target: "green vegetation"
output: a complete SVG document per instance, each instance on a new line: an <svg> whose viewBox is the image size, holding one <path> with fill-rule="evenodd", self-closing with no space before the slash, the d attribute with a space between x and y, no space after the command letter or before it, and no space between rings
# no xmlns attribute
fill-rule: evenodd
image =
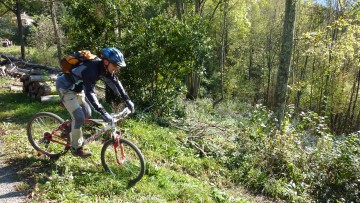
<svg viewBox="0 0 360 203"><path fill-rule="evenodd" d="M5 47L7 48L1 47L0 48L0 53L5 55L8 56L20 57L20 47L18 46L11 46L9 47Z"/></svg>
<svg viewBox="0 0 360 203"><path fill-rule="evenodd" d="M9 163L17 166L19 178L27 182L20 187L31 193L33 202L46 201L73 202L117 202L121 201L130 202L252 202L261 197L252 196L245 192L244 187L253 192L260 193L272 198L298 202L322 201L355 202L359 199L358 178L360 177L359 154L360 134L356 133L343 137L333 137L324 124L323 118L313 113L303 114L301 119L288 118L282 134L277 132L270 112L263 106L252 107L233 103L226 103L213 110L211 100L180 103L185 109L186 117L163 120L154 123L151 114L140 114L126 121L122 127L127 137L141 149L147 161L147 170L143 179L133 187L128 187L127 183L121 179L115 180L103 170L100 160L101 140L88 146L94 155L88 159L79 159L68 154L55 161L51 161L44 157L38 157L27 140L25 129L27 120L37 111L51 111L67 119L67 113L55 103L39 103L18 93L10 93L1 88L0 97L0 107L4 110L0 113L1 139L4 153ZM12 80L2 78L0 83L5 84Z"/></svg>
<svg viewBox="0 0 360 203"><path fill-rule="evenodd" d="M40 103L24 96L22 93L10 93L2 86L0 94L0 107L5 110L0 113L0 132L2 145L7 147L2 149L9 163L17 166L19 178L26 181L26 185L22 185L32 196L32 201L36 202L50 200L64 202L118 202L122 201L129 202L243 202L251 201L244 195L234 194L216 184L217 179L225 179L225 177L214 177L211 185L207 174L216 174L221 167L215 159L209 158L204 159L197 156L192 149L185 146L178 139L185 137L184 132L169 128L164 128L141 119L132 119L127 121L123 128L126 132L127 138L133 142L142 150L147 162L147 169L145 177L136 185L129 188L126 182L121 180L114 180L111 175L105 172L101 166L100 157L101 143L92 143L88 147L94 155L88 159L79 159L68 154L53 162L45 157L38 157L27 140L25 127L27 120L35 113L39 111L50 111L67 118L66 110L57 107L57 103ZM11 80L2 78L1 83L6 86Z"/></svg>
<svg viewBox="0 0 360 203"><path fill-rule="evenodd" d="M122 180L113 180L101 167L99 154L100 143L91 144L89 148L95 155L89 159L83 160L67 155L55 162L36 156L28 141L24 130L28 119L37 111L50 111L67 119L68 114L55 103L39 103L19 93L7 92L5 86L12 80L0 77L0 139L6 147L6 160L19 168L19 178L27 180L21 187L30 192L33 202L43 201L68 202L242 202L258 201L258 194L288 202L358 202L360 198L360 166L359 162L360 122L359 93L360 89L359 36L360 3L352 0L340 1L335 7L332 0L326 0L327 6L317 4L310 1L292 1L297 3L293 51L286 98L285 118L282 126L278 126L273 114L276 104L276 75L278 71L284 26L285 1L273 0L244 1L232 0L183 1L163 0L123 1L101 0L96 1L78 0L50 1L46 3L38 0L20 2L12 0L0 1L0 11L4 14L0 19L0 35L13 41L18 45L23 38L26 53L20 54L20 46L0 47L0 53L18 57L24 54L27 61L57 67L59 55L87 48L97 55L104 46L116 46L124 53L128 68L119 72L118 76L135 104L138 115L124 123L123 129L129 137L143 152L147 162L147 169L144 179L129 189ZM24 26L24 36L20 37L15 25L11 20L15 13L25 11L36 20L36 26Z"/></svg>

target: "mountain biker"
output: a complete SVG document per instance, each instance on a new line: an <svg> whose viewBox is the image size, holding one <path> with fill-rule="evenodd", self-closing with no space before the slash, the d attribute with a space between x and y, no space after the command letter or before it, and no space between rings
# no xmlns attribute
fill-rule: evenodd
<svg viewBox="0 0 360 203"><path fill-rule="evenodd" d="M102 49L101 54L101 59L99 58L84 63L72 69L72 75L63 74L58 77L56 81L56 89L61 98L62 102L72 117L72 121L70 137L71 149L72 154L83 158L91 156L91 153L84 151L82 147L84 139L81 127L85 120L91 116L91 109L89 105L85 100L85 97L94 109L103 117L104 121L108 122L112 122L112 117L99 102L94 91L96 82L101 79L110 87L115 94L123 99L127 107L134 113L134 105L125 91L121 83L115 75L116 71L126 67L125 59L122 53L116 48L111 47Z"/></svg>

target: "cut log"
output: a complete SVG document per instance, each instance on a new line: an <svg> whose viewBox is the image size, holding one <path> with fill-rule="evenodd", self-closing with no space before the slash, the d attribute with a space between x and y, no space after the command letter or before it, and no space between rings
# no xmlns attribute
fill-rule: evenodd
<svg viewBox="0 0 360 203"><path fill-rule="evenodd" d="M60 101L60 99L59 95L49 95L45 96L41 96L40 101L43 102L56 101Z"/></svg>
<svg viewBox="0 0 360 203"><path fill-rule="evenodd" d="M10 91L16 91L14 92L21 91L24 89L20 86L10 86L9 89L10 87Z"/></svg>
<svg viewBox="0 0 360 203"><path fill-rule="evenodd" d="M56 95L57 93L56 94L56 90L55 86L50 86L47 84L41 84L41 85L38 90L36 97L36 98L40 99L42 95L43 96L52 95Z"/></svg>
<svg viewBox="0 0 360 203"><path fill-rule="evenodd" d="M58 94L56 90L56 86L50 85L46 87L44 93L47 95L57 95Z"/></svg>
<svg viewBox="0 0 360 203"><path fill-rule="evenodd" d="M57 75L51 75L47 76L39 75L30 75L29 80L32 82L37 81L41 82L46 81L56 81L57 77Z"/></svg>
<svg viewBox="0 0 360 203"><path fill-rule="evenodd" d="M0 66L0 76L5 76L6 74L5 69L7 68L4 66Z"/></svg>
<svg viewBox="0 0 360 203"><path fill-rule="evenodd" d="M38 94L39 89L41 85L39 81L38 83L37 81L35 82L30 82L29 87L28 95L31 96L35 96L35 98Z"/></svg>
<svg viewBox="0 0 360 203"><path fill-rule="evenodd" d="M31 85L31 82L29 80L25 80L23 83L23 93L28 94L30 85Z"/></svg>
<svg viewBox="0 0 360 203"><path fill-rule="evenodd" d="M13 64L6 64L4 68L3 65L0 72L2 72L1 75L7 75L18 78L25 74L25 73L18 71L18 68Z"/></svg>
<svg viewBox="0 0 360 203"><path fill-rule="evenodd" d="M17 67L16 71L17 70L19 72L31 75L42 75L47 73L43 73L45 72L39 70L31 69L30 70L24 69Z"/></svg>
<svg viewBox="0 0 360 203"><path fill-rule="evenodd" d="M24 82L29 80L30 76L31 75L24 75L20 78L20 82Z"/></svg>

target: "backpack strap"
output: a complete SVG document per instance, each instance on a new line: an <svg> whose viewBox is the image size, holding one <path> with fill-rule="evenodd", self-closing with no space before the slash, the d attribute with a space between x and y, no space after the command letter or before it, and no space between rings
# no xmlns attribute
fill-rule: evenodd
<svg viewBox="0 0 360 203"><path fill-rule="evenodd" d="M83 79L79 76L73 73L71 69L69 73L64 73L65 77L67 80L68 81L73 84L76 82L75 78L79 80Z"/></svg>
<svg viewBox="0 0 360 203"><path fill-rule="evenodd" d="M76 82L74 78L71 76L74 74L68 73L64 73L64 75L67 81L68 81L73 84Z"/></svg>

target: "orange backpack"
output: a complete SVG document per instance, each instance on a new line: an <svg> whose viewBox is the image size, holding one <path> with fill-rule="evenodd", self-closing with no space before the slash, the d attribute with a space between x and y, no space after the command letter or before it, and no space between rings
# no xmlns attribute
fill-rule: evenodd
<svg viewBox="0 0 360 203"><path fill-rule="evenodd" d="M75 67L80 65L88 61L98 58L97 56L93 54L88 50L82 50L73 53L62 58L60 62L61 70L64 73L71 73L71 70Z"/></svg>

